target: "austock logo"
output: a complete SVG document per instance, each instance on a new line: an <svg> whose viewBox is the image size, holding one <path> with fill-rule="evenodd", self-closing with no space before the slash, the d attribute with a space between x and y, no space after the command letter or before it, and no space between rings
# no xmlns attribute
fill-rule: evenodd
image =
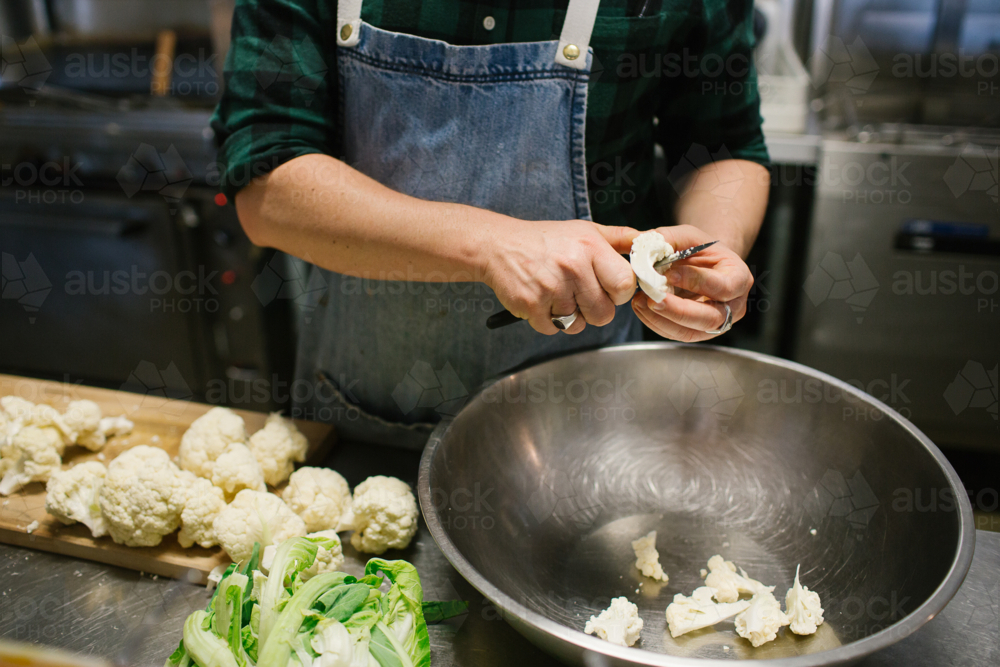
<svg viewBox="0 0 1000 667"><path fill-rule="evenodd" d="M457 168L457 165L447 163L424 147L414 147L398 162L391 176L391 183L394 188L406 193L417 193L420 197L443 202L459 202L473 177L468 170ZM525 165L519 177L525 179L537 176L536 165Z"/></svg>
<svg viewBox="0 0 1000 667"><path fill-rule="evenodd" d="M871 86L879 72L879 67L859 35L849 46L840 37L830 36L823 47L819 48L807 64L809 70L813 72L813 85L819 87L828 83L839 83L855 94L865 93Z"/></svg>
<svg viewBox="0 0 1000 667"><path fill-rule="evenodd" d="M710 152L707 147L699 144L692 144L684 156L673 166L668 174L668 180L679 196L689 187L692 191L706 191L722 201L732 201L746 179L743 172L732 163L730 153L724 145L715 152ZM694 173L695 168L702 170L691 180L686 179L688 175ZM712 165L708 170L703 168Z"/></svg>
<svg viewBox="0 0 1000 667"><path fill-rule="evenodd" d="M953 194L957 198L969 192L983 192L993 200L994 204L1000 202L1000 147L989 148L977 145L969 144L957 158L954 164L949 167L944 176L944 180Z"/></svg>
<svg viewBox="0 0 1000 667"><path fill-rule="evenodd" d="M44 85L52 71L52 67L42 52L34 37L30 37L20 45L12 37L0 36L0 80L3 84L17 85L25 92L30 94L37 93Z"/></svg>
<svg viewBox="0 0 1000 667"><path fill-rule="evenodd" d="M591 527L603 507L601 503L591 498L586 489L579 481L574 481L565 471L548 469L540 481L539 486L529 497L527 507L537 522L541 524L551 518L569 522L582 529Z"/></svg>
<svg viewBox="0 0 1000 667"><path fill-rule="evenodd" d="M856 529L864 529L868 525L878 508L880 502L859 470L848 480L840 471L828 469L814 489L805 496L804 505L807 513L817 524L827 517L843 517Z"/></svg>
<svg viewBox="0 0 1000 667"><path fill-rule="evenodd" d="M137 403L129 402L123 394L119 400L124 411L130 415L140 409L154 409L160 412L176 416L183 413L194 396L190 387L173 361L161 370L153 362L142 360L130 374L127 380L120 387L121 391L135 395Z"/></svg>
<svg viewBox="0 0 1000 667"><path fill-rule="evenodd" d="M844 300L853 312L860 314L856 319L859 324L863 321L863 315L874 298L879 288L879 283L860 254L856 254L853 260L846 263L841 255L828 251L823 259L806 280L803 288L807 296L815 307L828 300Z"/></svg>
<svg viewBox="0 0 1000 667"><path fill-rule="evenodd" d="M970 360L966 364L947 387L944 393L944 398L953 412L956 416L970 408L984 408L994 421L998 420L998 371L1000 364L994 366L991 370L987 370L983 363Z"/></svg>
<svg viewBox="0 0 1000 667"><path fill-rule="evenodd" d="M440 416L454 416L461 410L468 398L469 394L451 365L446 362L442 368L436 371L427 362L417 361L401 382L396 386L391 395L403 414L406 415L419 408L433 408Z"/></svg>
<svg viewBox="0 0 1000 667"><path fill-rule="evenodd" d="M308 37L296 41L282 35L277 35L254 63L253 74L261 88L265 91L277 84L287 84L302 95L302 100L306 106L310 106L317 91L327 73L328 68L319 49Z"/></svg>
<svg viewBox="0 0 1000 667"><path fill-rule="evenodd" d="M745 395L743 389L730 369L724 362L712 368L700 361L692 361L687 367L680 378L668 389L667 398L681 416L691 409L707 409L721 420L720 430L727 431L727 425L723 422L734 415Z"/></svg>
<svg viewBox="0 0 1000 667"><path fill-rule="evenodd" d="M193 180L193 175L172 143L164 153L159 153L153 145L142 143L136 150L118 173L117 180L127 197L131 198L140 192L153 192L159 194L170 204L178 204Z"/></svg>
<svg viewBox="0 0 1000 667"><path fill-rule="evenodd" d="M308 255L303 262L287 256L277 251L251 283L251 289L264 307L278 299L289 299L306 314L306 323L310 322L312 313L327 292L328 286L324 280L320 271L308 263Z"/></svg>
<svg viewBox="0 0 1000 667"><path fill-rule="evenodd" d="M51 290L52 285L33 254L29 253L23 261L18 261L13 254L3 252L0 256L0 275L2 275L2 286L0 286L0 298L14 300L29 314L29 323L33 324L36 320L34 314L38 312Z"/></svg>

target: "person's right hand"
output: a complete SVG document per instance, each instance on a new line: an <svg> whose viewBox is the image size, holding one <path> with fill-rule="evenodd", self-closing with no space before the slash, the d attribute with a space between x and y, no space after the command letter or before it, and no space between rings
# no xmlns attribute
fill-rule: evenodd
<svg viewBox="0 0 1000 667"><path fill-rule="evenodd" d="M551 322L552 317L572 314L578 306L582 315L565 333L577 334L588 324L603 326L612 322L616 306L627 303L635 292L636 280L629 261L620 255L630 252L632 241L639 232L627 227L610 227L583 220L555 221L523 221L509 218L495 228L485 265L485 282L494 290L503 306L516 316L527 320L536 331L548 335L560 332Z"/></svg>

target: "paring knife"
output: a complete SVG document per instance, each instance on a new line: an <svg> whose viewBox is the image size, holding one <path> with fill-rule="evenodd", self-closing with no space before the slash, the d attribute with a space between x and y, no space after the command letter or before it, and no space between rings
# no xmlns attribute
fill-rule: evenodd
<svg viewBox="0 0 1000 667"><path fill-rule="evenodd" d="M653 264L653 268L658 272L662 274L675 262L688 258L704 250L718 242L719 241L714 241L692 247L682 251L675 252L660 260Z"/></svg>
<svg viewBox="0 0 1000 667"><path fill-rule="evenodd" d="M662 273L668 269L673 263L691 257L719 241L713 241L707 243L692 247L682 251L675 252L652 265L656 271ZM497 329L522 321L508 310L503 310L488 317L486 324L488 329Z"/></svg>

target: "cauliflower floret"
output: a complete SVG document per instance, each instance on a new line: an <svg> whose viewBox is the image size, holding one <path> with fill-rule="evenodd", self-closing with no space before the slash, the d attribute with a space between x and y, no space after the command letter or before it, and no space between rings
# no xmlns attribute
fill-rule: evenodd
<svg viewBox="0 0 1000 667"><path fill-rule="evenodd" d="M654 264L673 253L673 249L659 232L652 230L639 234L633 241L630 254L630 262L633 270L637 277L639 286L648 297L659 304L666 296L674 291L667 284L667 278L654 268Z"/></svg>
<svg viewBox="0 0 1000 667"><path fill-rule="evenodd" d="M738 575L736 565L731 561L726 561L719 555L715 555L708 560L709 573L705 582L706 586L716 589L716 599L720 602L735 602L741 594L753 595L762 591L772 591L774 587L767 587L760 582L749 578L744 570Z"/></svg>
<svg viewBox="0 0 1000 667"><path fill-rule="evenodd" d="M178 469L164 450L152 446L140 445L126 451L112 461L99 494L100 507L108 525L108 532L116 543L132 546L154 546L179 526L184 499L183 482Z"/></svg>
<svg viewBox="0 0 1000 667"><path fill-rule="evenodd" d="M94 401L84 399L70 402L63 416L66 425L77 434L75 443L93 451L98 451L106 444L106 435L101 429L102 410Z"/></svg>
<svg viewBox="0 0 1000 667"><path fill-rule="evenodd" d="M75 465L71 469L54 472L47 481L46 510L64 524L82 523L88 527L93 537L97 538L107 534L107 526L101 511L98 499L100 490L107 472L106 466L96 461L89 461Z"/></svg>
<svg viewBox="0 0 1000 667"><path fill-rule="evenodd" d="M340 526L341 520L350 508L352 500L350 489L345 479L337 472L328 468L302 467L294 472L289 479L288 484L282 493L282 497L292 510L304 520L308 530L314 532L318 531L335 530Z"/></svg>
<svg viewBox="0 0 1000 667"><path fill-rule="evenodd" d="M267 419L264 427L251 436L249 446L255 458L259 461L264 472L265 481L272 486L278 486L289 478L294 468L294 462L304 462L308 447L308 440L297 428L292 421L282 418L279 413L271 413Z"/></svg>
<svg viewBox="0 0 1000 667"><path fill-rule="evenodd" d="M633 541L631 544L636 556L636 566L644 576L659 580L665 583L669 582L669 576L665 574L659 561L659 555L655 545L657 533L655 530L643 537Z"/></svg>
<svg viewBox="0 0 1000 667"><path fill-rule="evenodd" d="M23 427L30 417L35 404L18 396L11 395L0 397L0 446L9 444L18 431Z"/></svg>
<svg viewBox="0 0 1000 667"><path fill-rule="evenodd" d="M13 430L14 423L6 413L0 408L0 447L8 443L8 434L12 435L11 431Z"/></svg>
<svg viewBox="0 0 1000 667"><path fill-rule="evenodd" d="M797 566L793 587L788 589L786 596L786 608L785 612L790 622L789 627L792 632L799 635L812 635L824 621L820 597L815 591L811 591L800 584L799 575L799 567Z"/></svg>
<svg viewBox="0 0 1000 667"><path fill-rule="evenodd" d="M303 581L322 573L339 571L344 561L341 541L335 530L325 530L311 533L305 536L311 538L326 538L332 540L335 544L328 549L319 546L316 558L312 566L303 571L301 575Z"/></svg>
<svg viewBox="0 0 1000 667"><path fill-rule="evenodd" d="M17 421L24 423L29 417L35 404L32 402L17 396L10 395L0 398L0 407L11 421Z"/></svg>
<svg viewBox="0 0 1000 667"><path fill-rule="evenodd" d="M257 491L266 491L263 472L260 465L254 457L247 446L241 443L232 443L216 460L212 470L211 483L224 491L226 502L232 501L238 492L244 489L249 489Z"/></svg>
<svg viewBox="0 0 1000 667"><path fill-rule="evenodd" d="M65 446L74 444L78 435L73 429L69 427L58 410L47 404L35 404L24 423L25 426L35 426L41 428L49 428L58 432L60 439L58 450L61 456Z"/></svg>
<svg viewBox="0 0 1000 667"><path fill-rule="evenodd" d="M351 538L351 545L360 552L379 555L389 548L402 549L408 546L417 529L418 510L415 498L408 484L394 477L374 476L367 479L355 488L352 504L354 518L353 525L355 531Z"/></svg>
<svg viewBox="0 0 1000 667"><path fill-rule="evenodd" d="M758 647L776 638L777 632L782 626L789 625L789 618L781 611L780 604L769 589L764 589L754 595L748 608L743 612L736 616L735 621L736 631L739 636L749 640L754 647Z"/></svg>
<svg viewBox="0 0 1000 667"><path fill-rule="evenodd" d="M750 605L749 601L741 601L729 603L715 603L712 598L716 594L716 590L707 586L702 586L694 590L690 597L679 594L674 595L673 601L666 609L666 619L671 636L675 638L689 632L711 626L730 618L746 610Z"/></svg>
<svg viewBox="0 0 1000 667"><path fill-rule="evenodd" d="M99 428L106 438L108 437L129 435L134 427L134 423L123 415L111 416L101 418Z"/></svg>
<svg viewBox="0 0 1000 667"><path fill-rule="evenodd" d="M214 530L213 523L216 517L226 506L223 490L215 486L208 480L198 477L189 471L180 471L179 475L182 481L181 491L184 495L181 516L181 526L178 536L178 543L185 549L196 543L203 548L209 548L218 544Z"/></svg>
<svg viewBox="0 0 1000 667"><path fill-rule="evenodd" d="M194 421L182 437L179 452L179 463L181 468L192 472L201 477L211 479L215 460L224 453L231 443L247 443L247 436L243 419L229 408L215 407Z"/></svg>
<svg viewBox="0 0 1000 667"><path fill-rule="evenodd" d="M63 443L61 433L56 428L32 426L23 426L11 437L9 443L0 447L0 494L5 496L16 491L26 484L37 481L47 481L51 474L59 470L61 465L60 453Z"/></svg>
<svg viewBox="0 0 1000 667"><path fill-rule="evenodd" d="M234 562L243 562L251 556L254 542L259 542L262 548L279 543L292 537L301 537L308 534L304 523L277 495L246 489L237 494L236 498L218 514L214 521L213 526L219 543Z"/></svg>
<svg viewBox="0 0 1000 667"><path fill-rule="evenodd" d="M621 646L632 646L638 641L644 623L638 614L638 607L623 596L612 600L610 606L597 616L591 616L585 626L585 634L595 634L602 639Z"/></svg>

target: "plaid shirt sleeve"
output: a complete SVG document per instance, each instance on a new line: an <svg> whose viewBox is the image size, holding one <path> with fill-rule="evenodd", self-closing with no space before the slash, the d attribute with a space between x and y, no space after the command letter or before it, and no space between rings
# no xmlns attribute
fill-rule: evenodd
<svg viewBox="0 0 1000 667"><path fill-rule="evenodd" d="M327 74L336 71L335 63L327 61L336 53L325 41L332 38L336 21L326 0L238 0L233 18L231 47L227 56L224 76L225 91L211 122L219 144L220 188L230 199L253 179L298 156L318 153L335 154L335 94L329 88L336 78Z"/></svg>
<svg viewBox="0 0 1000 667"><path fill-rule="evenodd" d="M668 167L676 175L709 162L729 158L749 160L767 166L769 161L761 125L759 92L757 86L757 76L753 63L753 0L729 0L722 2L703 1L693 3L691 22L683 40L673 51L677 75L664 78L658 113L657 141L664 148Z"/></svg>

